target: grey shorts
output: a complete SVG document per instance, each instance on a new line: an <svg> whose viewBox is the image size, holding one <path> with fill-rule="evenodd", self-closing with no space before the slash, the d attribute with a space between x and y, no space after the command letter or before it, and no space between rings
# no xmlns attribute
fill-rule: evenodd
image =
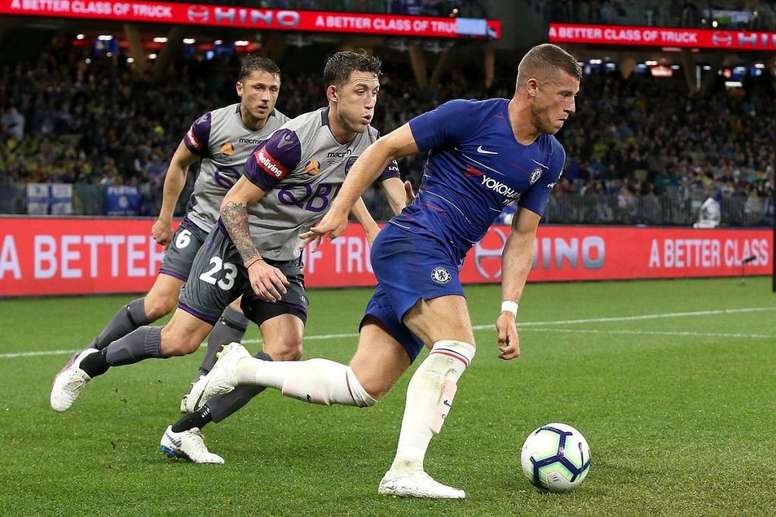
<svg viewBox="0 0 776 517"><path fill-rule="evenodd" d="M266 259L267 263L281 270L290 283L285 294L280 301L273 303L263 301L257 297L250 286L247 272L243 265L242 259L226 232L219 224L207 238L194 259L189 279L182 289L179 300L179 308L214 326L225 308L242 294L241 307L247 318L259 325L268 319L283 314L295 314L305 323L309 303L305 294L304 281L301 258L289 261L274 261Z"/></svg>
<svg viewBox="0 0 776 517"><path fill-rule="evenodd" d="M161 266L159 272L179 279L185 282L188 278L193 262L198 251L206 239L208 234L203 230L186 218L184 218L181 224L173 236L170 243L165 252L163 261Z"/></svg>

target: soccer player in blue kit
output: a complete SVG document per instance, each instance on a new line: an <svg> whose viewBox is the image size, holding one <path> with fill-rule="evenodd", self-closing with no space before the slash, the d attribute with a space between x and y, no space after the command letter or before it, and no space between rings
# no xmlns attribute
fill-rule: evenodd
<svg viewBox="0 0 776 517"><path fill-rule="evenodd" d="M346 229L348 212L359 197L391 160L422 152L429 153L420 190L414 202L380 231L372 250L372 266L379 283L362 319L358 348L349 366L318 358L302 362L265 362L251 357L239 344L229 344L204 384L203 399L226 392L243 383L279 388L284 395L315 403L371 406L389 390L425 346L431 349L410 380L395 460L379 485L379 494L431 498L465 498L464 491L439 483L426 474L422 464L432 436L439 433L450 408L460 377L475 355L473 331L458 272L468 250L481 239L504 206L516 201L518 208L502 257L502 305L497 320L499 359L508 360L518 357L520 351L516 320L518 305L531 265L537 228L553 188L562 173L566 153L554 136L575 109L575 97L580 88L581 70L575 58L557 46L545 44L530 49L519 63L514 98L479 101L453 100L421 115L371 145L354 164L328 214L305 237L311 240L338 236Z"/></svg>

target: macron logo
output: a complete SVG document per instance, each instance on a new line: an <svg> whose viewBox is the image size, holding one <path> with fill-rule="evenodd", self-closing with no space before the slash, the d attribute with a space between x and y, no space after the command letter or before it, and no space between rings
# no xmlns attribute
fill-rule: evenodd
<svg viewBox="0 0 776 517"><path fill-rule="evenodd" d="M261 150L254 153L254 157L266 174L280 180L286 173L286 169L272 158L271 156L266 153L264 147Z"/></svg>

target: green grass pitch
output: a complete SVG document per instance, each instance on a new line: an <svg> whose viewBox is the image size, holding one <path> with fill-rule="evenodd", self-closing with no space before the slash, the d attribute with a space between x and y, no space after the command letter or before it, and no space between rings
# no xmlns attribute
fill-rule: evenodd
<svg viewBox="0 0 776 517"><path fill-rule="evenodd" d="M168 459L157 451L163 429L178 418L178 404L203 354L116 368L89 385L69 413L55 414L47 404L51 380L73 350L86 344L129 296L0 300L0 465L0 513L8 515L560 515L710 515L773 514L776 503L776 299L766 278L748 278L743 285L738 279L528 285L520 310L522 358L509 362L498 361L493 326L500 302L499 286L468 287L467 295L478 342L478 354L463 378L443 433L432 441L425 465L433 477L467 491L465 501L402 500L377 496L377 483L391 462L399 430L408 375L375 408L319 407L283 398L276 392L265 392L232 418L204 429L208 446L227 460L224 466L200 466ZM576 426L590 442L593 463L588 478L577 491L564 495L540 494L520 473L519 449L529 431L554 420ZM313 290L304 356L347 361L356 346L355 327L371 290ZM256 350L257 330L249 330L249 349ZM344 334L351 337L324 338L329 334Z"/></svg>

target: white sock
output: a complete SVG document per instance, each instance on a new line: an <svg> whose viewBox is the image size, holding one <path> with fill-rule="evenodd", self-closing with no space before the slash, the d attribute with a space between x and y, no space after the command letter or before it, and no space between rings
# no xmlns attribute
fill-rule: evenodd
<svg viewBox="0 0 776 517"><path fill-rule="evenodd" d="M452 403L458 380L474 356L475 350L473 345L461 341L443 340L435 343L430 353L413 375L408 387L405 409L396 455L391 470L408 471L423 470L423 463L426 451L433 435L439 433Z"/></svg>
<svg viewBox="0 0 776 517"><path fill-rule="evenodd" d="M373 406L376 402L362 386L349 366L324 359L313 359L305 361L264 361L254 358L244 358L237 363L237 376L238 384L251 384L269 387L281 390L284 395L308 402L326 405L335 404L352 405L362 407Z"/></svg>

